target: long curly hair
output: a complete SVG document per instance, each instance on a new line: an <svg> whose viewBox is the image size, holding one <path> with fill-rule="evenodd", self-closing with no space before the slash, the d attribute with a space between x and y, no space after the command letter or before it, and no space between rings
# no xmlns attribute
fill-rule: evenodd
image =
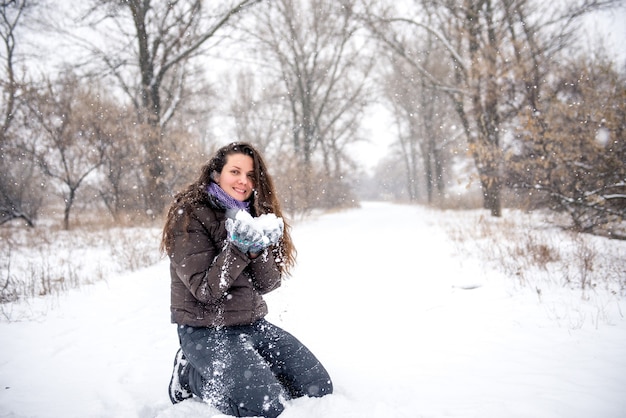
<svg viewBox="0 0 626 418"><path fill-rule="evenodd" d="M209 198L207 192L207 188L211 182L215 182L216 176L221 173L230 155L237 154L243 154L251 157L253 161L253 183L255 187L251 200L252 215L257 216L264 214L272 213L279 217L283 218L284 230L282 238L273 249L274 254L280 260L279 267L283 273L289 273L290 269L295 265L296 251L290 236L291 227L285 219L281 209L272 178L268 172L265 162L261 155L251 144L243 142L233 142L219 149L209 161L201 167L199 178L174 196L174 200L167 213L160 246L161 252L170 255L172 251L173 239L172 229L180 215L184 215L186 224L194 207L209 204Z"/></svg>

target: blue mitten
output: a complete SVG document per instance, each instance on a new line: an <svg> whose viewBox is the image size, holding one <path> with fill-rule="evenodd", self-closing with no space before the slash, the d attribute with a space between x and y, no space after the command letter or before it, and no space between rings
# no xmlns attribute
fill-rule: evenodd
<svg viewBox="0 0 626 418"><path fill-rule="evenodd" d="M254 243L250 245L249 252L251 254L260 254L265 248L269 246L269 241L268 243L267 238L262 236L261 240Z"/></svg>
<svg viewBox="0 0 626 418"><path fill-rule="evenodd" d="M273 245L277 243L283 235L284 227L284 223L282 218L276 218L276 224L268 228L267 225L264 229L264 234L269 241L268 245Z"/></svg>
<svg viewBox="0 0 626 418"><path fill-rule="evenodd" d="M267 245L261 232L257 231L248 222L243 222L239 219L232 219L230 218L226 220L225 226L228 233L228 239L240 250L245 253L260 253Z"/></svg>

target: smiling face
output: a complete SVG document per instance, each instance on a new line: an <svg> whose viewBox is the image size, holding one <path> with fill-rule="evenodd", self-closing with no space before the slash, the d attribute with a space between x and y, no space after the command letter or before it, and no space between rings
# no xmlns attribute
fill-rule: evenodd
<svg viewBox="0 0 626 418"><path fill-rule="evenodd" d="M237 153L226 156L226 164L225 164L217 179L217 184L231 197L239 201L246 201L252 194L254 186L253 180L254 168L253 159L249 156L241 153Z"/></svg>

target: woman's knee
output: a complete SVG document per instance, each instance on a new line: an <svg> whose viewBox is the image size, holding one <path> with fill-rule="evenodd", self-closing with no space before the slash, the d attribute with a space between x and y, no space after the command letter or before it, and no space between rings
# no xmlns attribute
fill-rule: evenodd
<svg viewBox="0 0 626 418"><path fill-rule="evenodd" d="M276 417L284 410L283 402L286 397L283 386L271 375L264 380L258 376L250 378L237 379L235 375L228 372L222 375L213 376L208 379L193 369L190 374L190 386L194 394L225 414L241 417L257 416L270 417Z"/></svg>
<svg viewBox="0 0 626 418"><path fill-rule="evenodd" d="M287 385L291 393L294 398L305 396L314 397L320 397L334 393L333 392L333 386L331 378L323 366L318 362L314 367L299 375L291 376L287 379Z"/></svg>

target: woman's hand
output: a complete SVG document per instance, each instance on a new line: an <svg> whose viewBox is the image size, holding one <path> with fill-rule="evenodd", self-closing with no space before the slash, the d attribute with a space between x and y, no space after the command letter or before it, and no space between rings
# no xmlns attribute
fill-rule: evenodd
<svg viewBox="0 0 626 418"><path fill-rule="evenodd" d="M265 238L262 233L253 228L249 223L236 219L229 219L226 220L225 226L228 233L228 238L233 245L245 253L257 254L270 244L266 236Z"/></svg>
<svg viewBox="0 0 626 418"><path fill-rule="evenodd" d="M229 234L229 238L237 248L249 254L253 258L264 251L267 247L277 244L283 235L284 229L284 222L282 218L277 217L273 214L264 214L258 217L254 218L248 213L244 211L237 211L237 212L230 210L227 214L226 228Z"/></svg>

